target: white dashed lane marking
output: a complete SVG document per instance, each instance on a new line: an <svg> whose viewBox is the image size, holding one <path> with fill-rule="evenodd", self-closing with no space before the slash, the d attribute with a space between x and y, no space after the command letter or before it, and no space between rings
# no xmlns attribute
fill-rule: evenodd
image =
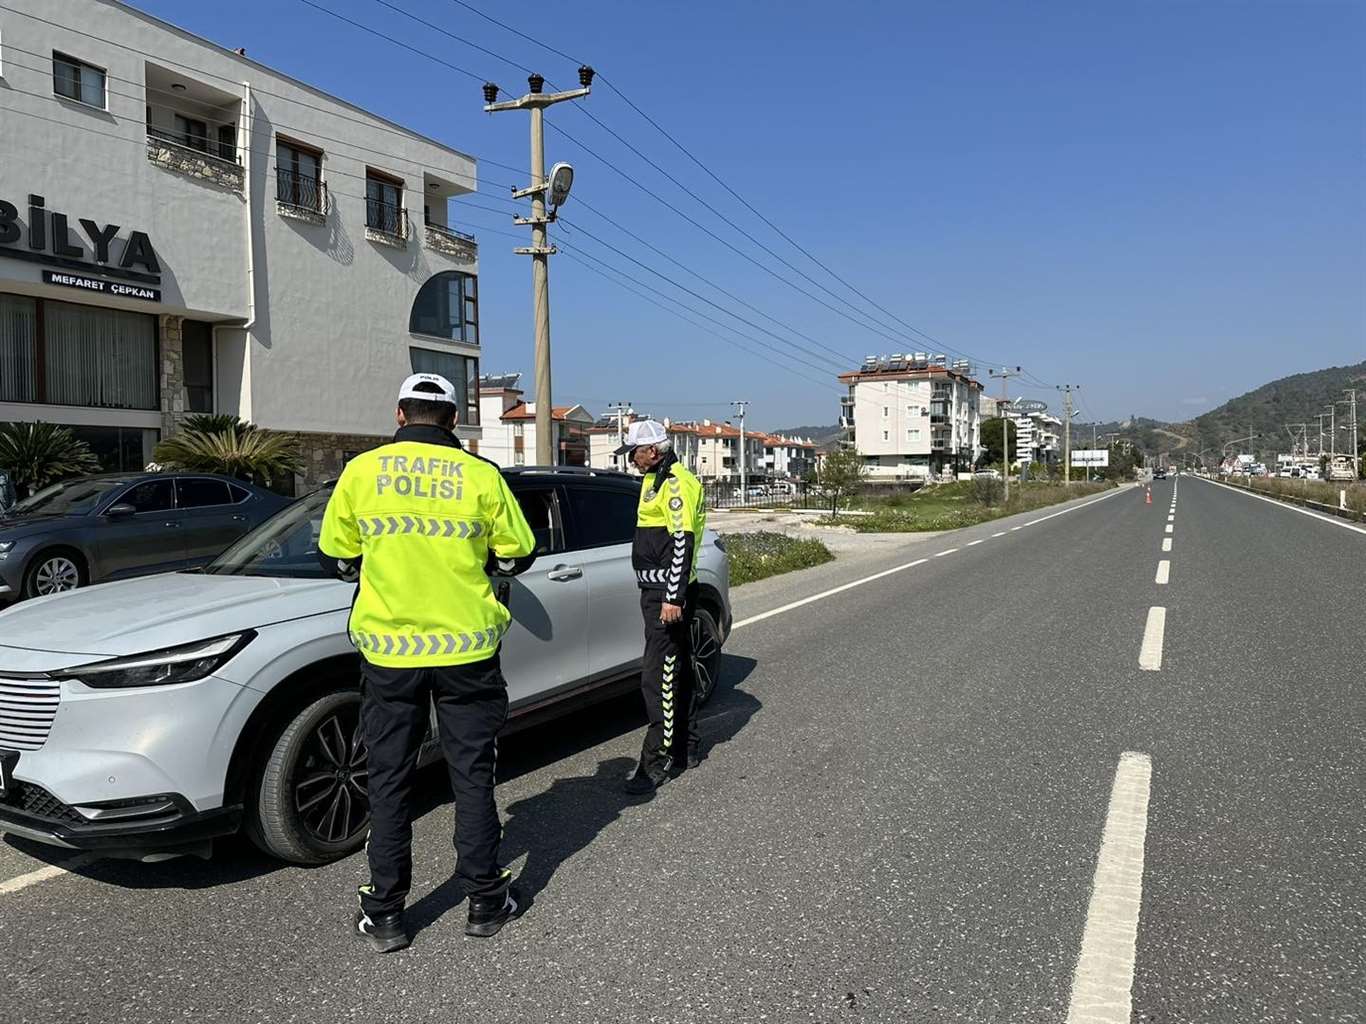
<svg viewBox="0 0 1366 1024"><path fill-rule="evenodd" d="M1174 532L1173 524L1170 523L1166 525L1165 530L1166 533L1170 534Z"/></svg>
<svg viewBox="0 0 1366 1024"><path fill-rule="evenodd" d="M1066 1018L1068 1024L1129 1024L1132 1012L1132 990L1140 906L1152 768L1150 756L1135 752L1122 753L1113 783L1089 905Z"/></svg>
<svg viewBox="0 0 1366 1024"><path fill-rule="evenodd" d="M1170 568L1170 560L1163 559L1159 561L1156 573L1155 583L1159 585L1164 585L1169 582Z"/></svg>
<svg viewBox="0 0 1366 1024"><path fill-rule="evenodd" d="M945 556L953 553L959 550L958 548L951 548L936 553L933 557L937 558Z"/></svg>
<svg viewBox="0 0 1366 1024"><path fill-rule="evenodd" d="M50 865L7 880L0 883L0 895L6 895L21 891L31 886L62 875L89 862L93 857L83 854L72 858L60 865Z"/></svg>
<svg viewBox="0 0 1366 1024"><path fill-rule="evenodd" d="M1154 606L1149 609L1140 651L1139 665L1142 670L1157 671L1162 667L1166 609L1160 606Z"/></svg>
<svg viewBox="0 0 1366 1024"><path fill-rule="evenodd" d="M1162 546L1162 552L1171 552L1173 540L1170 536L1163 539Z"/></svg>

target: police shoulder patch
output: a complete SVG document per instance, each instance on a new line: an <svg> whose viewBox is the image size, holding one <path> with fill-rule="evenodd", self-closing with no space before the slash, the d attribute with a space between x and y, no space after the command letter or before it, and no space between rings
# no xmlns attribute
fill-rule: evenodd
<svg viewBox="0 0 1366 1024"><path fill-rule="evenodd" d="M683 509L683 500L679 497L674 497L669 501L669 506L672 510L677 511Z"/></svg>

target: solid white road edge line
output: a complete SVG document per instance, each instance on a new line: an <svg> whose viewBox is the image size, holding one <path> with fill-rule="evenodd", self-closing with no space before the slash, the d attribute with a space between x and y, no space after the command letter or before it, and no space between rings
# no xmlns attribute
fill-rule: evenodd
<svg viewBox="0 0 1366 1024"><path fill-rule="evenodd" d="M1169 537L1163 538L1162 547L1162 552L1170 552L1172 549L1173 538Z"/></svg>
<svg viewBox="0 0 1366 1024"><path fill-rule="evenodd" d="M1331 517L1273 499L1262 495L1250 493L1240 488L1222 484L1213 486L1226 490L1230 490L1248 497L1267 502L1280 508L1299 513L1333 525L1341 527L1366 535L1366 527L1360 526L1347 521Z"/></svg>
<svg viewBox="0 0 1366 1024"><path fill-rule="evenodd" d="M0 883L0 895L6 895L21 891L31 886L66 873L89 862L93 857L83 854L74 857L60 865L50 865L7 880Z"/></svg>
<svg viewBox="0 0 1366 1024"><path fill-rule="evenodd" d="M1163 559L1159 561L1156 573L1155 583L1159 585L1164 585L1169 582L1170 566L1170 560Z"/></svg>
<svg viewBox="0 0 1366 1024"><path fill-rule="evenodd" d="M1160 606L1154 606L1149 609L1140 651L1139 664L1141 670L1158 671L1162 667L1166 609Z"/></svg>
<svg viewBox="0 0 1366 1024"><path fill-rule="evenodd" d="M1069 1024L1129 1024L1132 1011L1132 990L1141 899L1145 844L1152 769L1150 756L1136 752L1121 753L1111 792L1066 1019Z"/></svg>
<svg viewBox="0 0 1366 1024"><path fill-rule="evenodd" d="M731 628L731 632L743 627L832 596L925 563L935 556L928 556L864 577L830 589L735 622ZM1088 507L1122 492L1123 488L1117 488L1090 501L1064 509L1045 518L1052 518L1058 515ZM1005 531L992 535L1003 536Z"/></svg>

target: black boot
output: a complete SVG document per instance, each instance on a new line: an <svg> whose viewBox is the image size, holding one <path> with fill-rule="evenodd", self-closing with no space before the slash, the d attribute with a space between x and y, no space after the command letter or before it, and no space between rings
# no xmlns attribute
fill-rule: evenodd
<svg viewBox="0 0 1366 1024"><path fill-rule="evenodd" d="M386 953L405 948L411 943L406 928L402 911L371 917L362 910L358 910L353 920L353 933L356 937L368 942L377 952Z"/></svg>
<svg viewBox="0 0 1366 1024"><path fill-rule="evenodd" d="M635 772L625 783L624 790L627 795L640 796L652 794L669 780L670 775L667 769L656 773L648 770L643 766L638 766Z"/></svg>
<svg viewBox="0 0 1366 1024"><path fill-rule="evenodd" d="M470 896L467 925L465 931L467 935L477 937L492 937L502 928L505 923L519 914L521 907L521 901L515 889L509 888L505 892L491 896Z"/></svg>

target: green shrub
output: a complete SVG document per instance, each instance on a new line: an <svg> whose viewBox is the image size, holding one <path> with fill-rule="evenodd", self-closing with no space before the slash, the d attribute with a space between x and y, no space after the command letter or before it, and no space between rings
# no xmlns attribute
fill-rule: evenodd
<svg viewBox="0 0 1366 1024"><path fill-rule="evenodd" d="M731 586L735 586L791 571L813 567L833 560L834 556L821 541L796 538L770 531L727 534L722 537L729 557Z"/></svg>

